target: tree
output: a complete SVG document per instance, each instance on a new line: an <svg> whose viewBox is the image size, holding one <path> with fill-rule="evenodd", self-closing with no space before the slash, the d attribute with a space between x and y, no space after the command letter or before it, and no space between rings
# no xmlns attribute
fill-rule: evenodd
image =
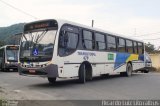
<svg viewBox="0 0 160 106"><path fill-rule="evenodd" d="M155 52L155 48L154 45L149 42L145 44L145 51L149 53L151 53Z"/></svg>
<svg viewBox="0 0 160 106"><path fill-rule="evenodd" d="M20 41L22 33L18 33L20 34L17 34L10 36L4 40L7 45L19 45L20 43Z"/></svg>
<svg viewBox="0 0 160 106"><path fill-rule="evenodd" d="M2 41L0 41L0 47L5 45L6 44Z"/></svg>

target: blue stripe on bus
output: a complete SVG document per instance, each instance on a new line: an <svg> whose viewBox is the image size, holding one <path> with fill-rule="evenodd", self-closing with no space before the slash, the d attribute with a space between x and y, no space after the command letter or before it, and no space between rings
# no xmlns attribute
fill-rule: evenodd
<svg viewBox="0 0 160 106"><path fill-rule="evenodd" d="M123 53L116 53L116 57L115 61L114 70L115 70L120 67L124 65L127 61L128 58L129 60L130 56L132 58L133 56L133 60L130 61L138 61L139 60L144 61L144 55L142 54L143 55L138 55L138 58L134 58L133 54L134 55L135 54ZM137 57L137 56L136 55L136 57Z"/></svg>
<svg viewBox="0 0 160 106"><path fill-rule="evenodd" d="M115 62L114 69L116 69L123 65L125 62L126 64L126 61L130 55L131 54L123 53L116 53L116 58Z"/></svg>

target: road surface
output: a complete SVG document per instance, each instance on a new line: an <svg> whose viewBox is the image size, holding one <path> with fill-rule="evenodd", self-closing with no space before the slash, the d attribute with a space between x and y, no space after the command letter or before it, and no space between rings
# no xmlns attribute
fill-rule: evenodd
<svg viewBox="0 0 160 106"><path fill-rule="evenodd" d="M58 81L53 85L49 84L47 79L38 77L31 77L21 76L16 72L0 72L0 91L2 98L12 99L17 100L109 100L107 99L112 100L112 99L117 100L128 99L126 100L145 99L159 99L160 97L160 73L147 73L149 74L141 73L132 74L134 75L131 77L122 77L119 75L112 75L108 77L96 77L92 79L94 80L84 83L86 84L80 84L77 79L58 79Z"/></svg>

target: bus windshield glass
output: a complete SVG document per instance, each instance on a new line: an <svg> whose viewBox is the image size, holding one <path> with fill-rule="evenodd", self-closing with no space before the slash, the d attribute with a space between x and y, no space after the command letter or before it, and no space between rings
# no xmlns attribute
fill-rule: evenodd
<svg viewBox="0 0 160 106"><path fill-rule="evenodd" d="M12 62L18 62L18 54L19 50L13 50L10 49L6 50L7 61Z"/></svg>
<svg viewBox="0 0 160 106"><path fill-rule="evenodd" d="M20 61L24 61L35 62L33 61L39 62L50 61L52 59L54 44L56 34L57 30L49 30L45 29L45 30L30 32L28 32L24 33L22 39L21 38L20 54Z"/></svg>

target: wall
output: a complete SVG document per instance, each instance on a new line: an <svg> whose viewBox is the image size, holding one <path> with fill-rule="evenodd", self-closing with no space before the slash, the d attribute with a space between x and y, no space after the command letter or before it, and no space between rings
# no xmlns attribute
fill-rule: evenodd
<svg viewBox="0 0 160 106"><path fill-rule="evenodd" d="M160 54L149 54L152 62L152 66L156 68L156 69L160 69Z"/></svg>

